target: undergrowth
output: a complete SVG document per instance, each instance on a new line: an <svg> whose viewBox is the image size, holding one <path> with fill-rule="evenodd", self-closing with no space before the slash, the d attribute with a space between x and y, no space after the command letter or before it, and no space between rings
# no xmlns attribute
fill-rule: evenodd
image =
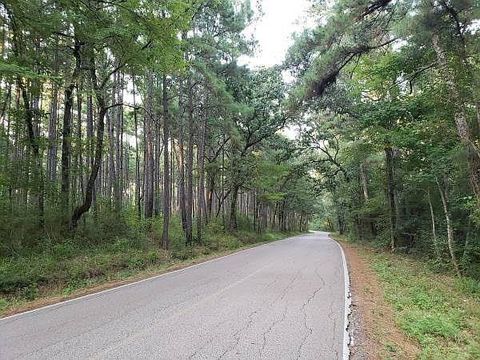
<svg viewBox="0 0 480 360"><path fill-rule="evenodd" d="M95 226L87 225L80 228L73 237L62 238L60 233L39 239L34 246L25 247L17 246L7 254L0 255L0 314L4 314L36 300L53 296L65 297L74 294L80 290L111 281L127 279L144 272L153 273L186 263L191 260L237 249L257 243L281 239L292 234L267 232L262 234L243 228L233 234L225 232L221 223L213 221L206 226L201 242L197 241L191 245L186 245L181 224L178 218L172 219L170 227L170 247L168 251L162 250L159 245L163 226L161 217L147 224L129 216L107 219L97 219Z"/></svg>
<svg viewBox="0 0 480 360"><path fill-rule="evenodd" d="M366 251L365 253L383 285L386 300L392 305L399 326L408 336L419 342L421 349L420 359L468 360L480 359L480 282L469 278L457 278L451 275L434 271L430 264L419 259L403 255L390 254L378 251Z"/></svg>

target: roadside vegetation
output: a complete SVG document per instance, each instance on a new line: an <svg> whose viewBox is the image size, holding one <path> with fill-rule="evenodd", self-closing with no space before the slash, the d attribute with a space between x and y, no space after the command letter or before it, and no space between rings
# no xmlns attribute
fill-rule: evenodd
<svg viewBox="0 0 480 360"><path fill-rule="evenodd" d="M433 359L471 360L480 358L480 281L467 277L460 278L437 263L418 256L392 253L384 248L370 244L350 240L337 234L335 238L349 245L375 273L385 300L393 312L396 326L417 345L419 350L418 359ZM405 358L400 348L375 329L363 329L376 342L385 348L379 350L384 358L401 359ZM359 292L356 296L368 296L369 291L359 278L354 286Z"/></svg>
<svg viewBox="0 0 480 360"><path fill-rule="evenodd" d="M430 263L418 258L370 250L362 251L379 277L385 293L385 298L394 310L397 323L404 332L419 343L421 351L420 359L478 359L480 355L480 282L470 278L459 278L452 274L447 274L438 271L437 264Z"/></svg>
<svg viewBox="0 0 480 360"><path fill-rule="evenodd" d="M480 359L480 282L469 278L460 278L436 271L434 266L420 259L378 252L366 252L374 270L379 275L385 291L385 297L394 309L398 324L405 333L419 342L421 350L420 359Z"/></svg>
<svg viewBox="0 0 480 360"><path fill-rule="evenodd" d="M226 254L240 249L280 239L297 234L293 232L265 232L261 234L252 230L248 225L247 219L241 218L239 231L232 235L224 232L220 223L211 223L206 229L203 244L185 245L179 219L172 220L171 245L170 250L163 250L158 245L158 240L161 236L162 225L160 220L151 224L151 230L145 231L146 224L138 221L123 229L119 228L120 218L111 218L102 220L101 226L110 227L109 237L100 238L91 233L80 233L73 238L54 243L46 241L36 248L25 249L11 256L0 258L0 316L20 310L36 304L43 304L68 298L133 280L136 280Z"/></svg>

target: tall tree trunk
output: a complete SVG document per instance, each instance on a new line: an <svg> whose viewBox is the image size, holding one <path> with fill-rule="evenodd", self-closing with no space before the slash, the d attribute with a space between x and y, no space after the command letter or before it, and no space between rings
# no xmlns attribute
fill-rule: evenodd
<svg viewBox="0 0 480 360"><path fill-rule="evenodd" d="M93 98L90 93L87 98L87 114L86 121L87 119L86 125L87 147L87 164L91 170L93 164L94 156L94 128L93 117L94 119L93 110Z"/></svg>
<svg viewBox="0 0 480 360"><path fill-rule="evenodd" d="M163 117L163 152L164 161L163 184L163 221L162 242L162 246L165 250L169 248L169 229L171 205L170 196L170 171L169 142L170 131L168 102L167 79L165 75L162 76L162 95Z"/></svg>
<svg viewBox="0 0 480 360"><path fill-rule="evenodd" d="M84 189L83 166L83 146L82 123L82 114L83 100L82 95L83 85L83 81L81 81L77 89L77 140L79 145L77 151L77 158L78 156L77 165L78 169L77 169L79 185L79 191L82 197L84 196Z"/></svg>
<svg viewBox="0 0 480 360"><path fill-rule="evenodd" d="M124 78L124 74L119 72L117 75L117 104L119 104L117 114L117 119L116 121L117 125L116 142L117 145L116 150L116 166L117 179L116 190L116 203L117 211L120 211L122 208L123 186L124 180L124 171L123 166L124 162L123 153L124 155L123 140L124 123L123 112L123 98Z"/></svg>
<svg viewBox="0 0 480 360"><path fill-rule="evenodd" d="M153 73L150 71L148 75L147 85L146 108L146 114L144 123L145 141L145 169L144 192L144 215L147 219L153 217L154 197L154 160L153 137L153 121L154 123L153 114L154 110L153 101Z"/></svg>
<svg viewBox="0 0 480 360"><path fill-rule="evenodd" d="M94 161L94 112L93 97L91 93L87 97L86 128L87 153L86 158L86 170L91 171L93 167ZM94 187L92 191L92 201L95 207L97 202L95 200L97 191L98 183L98 178ZM83 198L85 195L85 187L84 191Z"/></svg>
<svg viewBox="0 0 480 360"><path fill-rule="evenodd" d="M206 216L205 189L205 147L207 127L207 123L208 119L205 114L201 130L199 142L198 157L198 168L199 170L197 202L197 237L199 242L202 243L202 236L203 216L207 217Z"/></svg>
<svg viewBox="0 0 480 360"><path fill-rule="evenodd" d="M212 174L208 173L208 179L207 200L207 212L206 210L207 222L212 216L213 206L213 202L215 187L215 174Z"/></svg>
<svg viewBox="0 0 480 360"><path fill-rule="evenodd" d="M397 238L398 234L397 225L397 213L396 209L395 186L394 159L393 149L388 145L385 149L387 184L387 195L389 207L390 218L390 237L391 235L390 244L391 250L394 251L396 246Z"/></svg>
<svg viewBox="0 0 480 360"><path fill-rule="evenodd" d="M44 192L42 175L41 171L42 165L41 163L40 148L38 141L38 137L35 130L35 116L34 111L31 106L29 96L26 88L21 78L17 78L17 84L19 88L24 106L24 117L27 130L27 135L33 159L33 164L32 168L34 194L37 202L38 210L38 216L39 226L43 228L44 222Z"/></svg>
<svg viewBox="0 0 480 360"><path fill-rule="evenodd" d="M186 193L185 188L185 153L184 149L185 145L185 140L184 117L180 115L179 119L178 152L178 171L179 169L178 177L178 185L179 205L182 223L182 228L185 234L186 233L187 223ZM185 109L184 98L183 100L184 90L183 82L180 78L179 83L179 88L178 105L181 110L181 114L183 114Z"/></svg>
<svg viewBox="0 0 480 360"><path fill-rule="evenodd" d="M48 130L48 139L47 162L47 178L53 185L56 181L57 155L57 131L58 109L58 87L54 82L52 92L52 98L50 106L50 112Z"/></svg>
<svg viewBox="0 0 480 360"><path fill-rule="evenodd" d="M160 167L163 143L162 136L160 136L161 132L161 123L157 120L154 125L154 162L155 166L154 177L154 212L155 216L158 216L160 212L161 203L161 197L158 196L161 192L161 183L163 182L161 178L161 167ZM155 111L156 119L161 119L163 110L159 106L155 106ZM156 89L161 87L160 84L160 77L157 77L156 85Z"/></svg>
<svg viewBox="0 0 480 360"><path fill-rule="evenodd" d="M241 188L236 184L234 184L233 187L231 194L230 214L229 225L230 230L233 231L237 230L238 226L237 221L237 205L239 188Z"/></svg>
<svg viewBox="0 0 480 360"><path fill-rule="evenodd" d="M70 169L71 147L71 123L73 103L73 93L75 86L73 82L64 90L64 111L62 129L62 140L61 163L61 187L62 205L65 210L69 209L70 187Z"/></svg>
<svg viewBox="0 0 480 360"><path fill-rule="evenodd" d="M96 133L96 145L94 158L90 174L86 185L83 203L75 208L72 215L70 223L70 227L72 230L76 228L80 219L84 213L88 212L92 204L94 192L95 183L102 161L103 146L104 144L105 117L109 107L106 104L104 93L104 89L99 87L94 56L93 54L90 59L90 73L91 81L97 102L98 108L97 135Z"/></svg>
<svg viewBox="0 0 480 360"><path fill-rule="evenodd" d="M363 164L362 162L360 165L360 179L363 195L363 196L365 203L369 201L368 181L365 166L364 162Z"/></svg>
<svg viewBox="0 0 480 360"><path fill-rule="evenodd" d="M72 116L74 100L73 94L77 84L78 77L80 74L81 61L80 52L81 46L79 41L75 38L74 50L75 66L69 83L64 90L64 112L63 116L62 139L61 166L61 188L62 204L65 211L68 211L70 206L70 173L71 151L71 140Z"/></svg>
<svg viewBox="0 0 480 360"><path fill-rule="evenodd" d="M138 135L138 112L136 102L136 80L134 75L132 80L133 84L133 95L134 117L134 121L135 143L135 200L137 211L137 217L141 220L141 191L140 168L139 146Z"/></svg>
<svg viewBox="0 0 480 360"><path fill-rule="evenodd" d="M194 143L193 104L193 87L190 76L187 82L188 104L187 103L188 122L188 141L187 148L186 171L186 226L185 230L186 240L187 243L192 243L193 239L193 169Z"/></svg>

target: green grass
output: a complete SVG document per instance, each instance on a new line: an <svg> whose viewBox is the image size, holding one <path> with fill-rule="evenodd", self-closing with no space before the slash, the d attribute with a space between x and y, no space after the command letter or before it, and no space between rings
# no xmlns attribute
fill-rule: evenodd
<svg viewBox="0 0 480 360"><path fill-rule="evenodd" d="M140 276L148 276L210 257L219 255L260 243L277 240L290 236L290 233L272 233L258 234L246 231L240 231L233 235L224 233L218 224L213 223L206 229L202 245L188 246L184 244L181 226L171 226L171 251L163 251L158 247L161 224L152 224L152 230L149 236L120 237L107 243L91 243L85 244L80 241L67 240L39 247L32 251L24 251L12 256L0 257L0 315L22 308L36 300L52 297L68 297L84 289L111 282L138 278Z"/></svg>
<svg viewBox="0 0 480 360"><path fill-rule="evenodd" d="M397 255L368 251L364 251L365 255L378 276L383 286L386 300L392 305L398 326L410 337L419 342L421 349L420 359L440 359L445 360L480 359L480 282L467 278L460 279L446 274L439 274L433 271L427 262L402 255Z"/></svg>

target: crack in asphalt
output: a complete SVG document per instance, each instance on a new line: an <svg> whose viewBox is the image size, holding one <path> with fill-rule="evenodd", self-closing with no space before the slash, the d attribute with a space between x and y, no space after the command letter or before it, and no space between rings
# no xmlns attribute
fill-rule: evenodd
<svg viewBox="0 0 480 360"><path fill-rule="evenodd" d="M282 294L281 296L276 298L272 304L279 300L283 300L286 296L288 292L291 288L294 283L299 276L301 271L302 270L298 270L296 274L294 275L289 283L282 292Z"/></svg>
<svg viewBox="0 0 480 360"><path fill-rule="evenodd" d="M188 359L192 359L207 346L214 340L214 337L210 337L203 345L192 353L188 358ZM281 276L279 273L278 275L276 275L274 279L267 284L265 285L265 289L267 289L271 287L276 283L277 283ZM240 340L240 336L233 348L230 348L223 352L220 358L224 356L229 352L233 350L238 344ZM260 307L255 311L253 313L257 312L262 308L265 303L266 302L264 302L261 307ZM238 334L238 330L234 335L234 337ZM252 312L249 316L250 317L252 316Z"/></svg>
<svg viewBox="0 0 480 360"><path fill-rule="evenodd" d="M208 345L212 343L215 338L214 335L213 337L209 337L207 341L205 342L191 354L188 357L189 360L193 359L196 356L205 349ZM216 324L218 327L228 322L228 320L224 320Z"/></svg>
<svg viewBox="0 0 480 360"><path fill-rule="evenodd" d="M246 325L239 329L234 333L235 342L232 346L228 348L222 353L218 359L222 359L225 355L233 351L238 345L240 341L241 337L241 333L242 333L247 330L252 325L253 321L253 316L257 314L260 311L261 307L255 310L248 315L248 320L246 324Z"/></svg>
<svg viewBox="0 0 480 360"><path fill-rule="evenodd" d="M201 347L196 350L190 355L188 357L189 360L193 359L196 356L202 351L211 343L212 343L213 339L214 338L210 338L207 342L204 343Z"/></svg>
<svg viewBox="0 0 480 360"><path fill-rule="evenodd" d="M280 319L276 320L274 320L267 330L262 334L263 339L262 346L259 352L259 355L261 359L267 343L267 335L272 331L274 327L285 320L288 306L289 305L285 304L284 309L284 310Z"/></svg>
<svg viewBox="0 0 480 360"><path fill-rule="evenodd" d="M275 326L285 320L286 315L288 306L288 304L286 304L283 312L281 318L277 320L275 319L267 329L267 330L263 332L262 337L263 339L262 346L259 352L260 358L262 357L264 349L265 349L267 341L266 338L268 334L272 331ZM292 278L285 288L282 290L281 295L274 299L270 305L272 306L274 304L278 301L284 299L288 293L294 283L298 277L301 271L299 270Z"/></svg>
<svg viewBox="0 0 480 360"><path fill-rule="evenodd" d="M241 337L240 334L245 331L252 325L253 321L252 317L258 313L262 309L266 302L264 302L261 306L251 313L249 314L247 323L244 327L240 329L234 334L235 342L233 346L227 349L220 355L219 359L221 359L227 354L235 349L238 345ZM283 290L280 296L277 297L274 301L269 304L272 305L278 301L284 299L294 283L300 274L300 269L292 278L288 284ZM272 325L268 328L271 330L277 324L284 320L286 314L287 304L285 307L284 313L280 321L274 321ZM270 287L277 282L281 275L277 275L277 277L264 288ZM263 337L264 342L262 345L262 352L266 344L266 335L264 332Z"/></svg>
<svg viewBox="0 0 480 360"><path fill-rule="evenodd" d="M325 284L325 282L321 276L319 275L317 271L316 270L317 277L318 275L321 280L322 278L322 284L323 286L321 286L313 291L313 292L309 297L303 304L301 308L303 315L304 320L303 324L306 330L307 330L306 334L303 338L297 350L297 360L300 359L302 349L306 342L313 332L313 329L309 326L308 325L308 317L306 312L306 308L315 297L320 290L322 290Z"/></svg>

